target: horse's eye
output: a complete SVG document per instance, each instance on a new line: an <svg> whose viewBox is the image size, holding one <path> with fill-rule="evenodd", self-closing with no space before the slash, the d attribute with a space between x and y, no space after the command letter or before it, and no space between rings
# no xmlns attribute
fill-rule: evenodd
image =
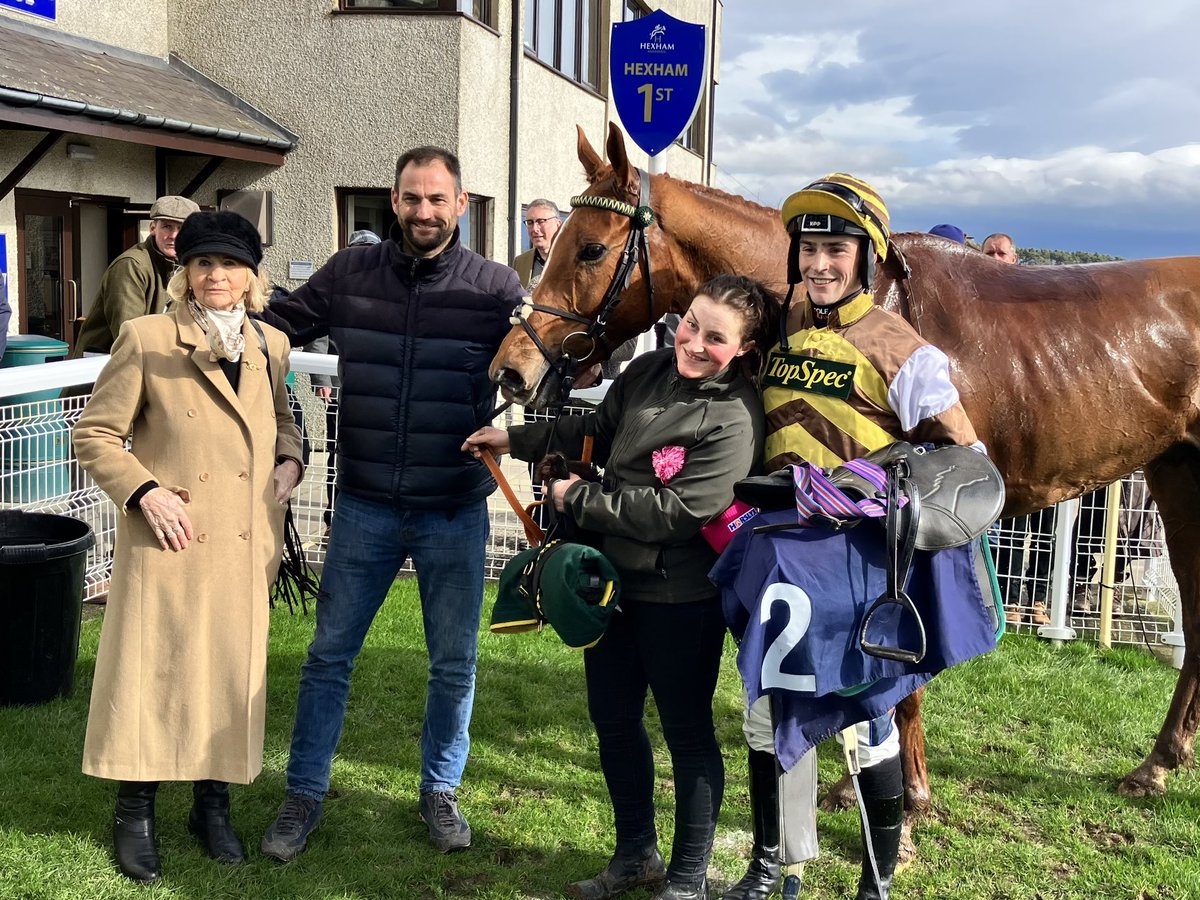
<svg viewBox="0 0 1200 900"><path fill-rule="evenodd" d="M604 256L607 251L606 245L595 243L591 243L583 245L578 254L579 260L585 262L594 262L599 260Z"/></svg>

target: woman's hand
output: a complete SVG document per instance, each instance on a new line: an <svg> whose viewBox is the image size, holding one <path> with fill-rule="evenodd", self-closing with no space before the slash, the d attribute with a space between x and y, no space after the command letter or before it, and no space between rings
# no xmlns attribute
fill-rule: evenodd
<svg viewBox="0 0 1200 900"><path fill-rule="evenodd" d="M273 474L273 488L276 501L282 505L287 503L301 476L301 469L297 462L291 459L286 459L275 466Z"/></svg>
<svg viewBox="0 0 1200 900"><path fill-rule="evenodd" d="M571 486L583 480L573 473L567 478L554 480L551 484L552 488L551 492L552 496L551 498L556 511L561 512L565 512L564 503L565 493L569 490Z"/></svg>
<svg viewBox="0 0 1200 900"><path fill-rule="evenodd" d="M498 456L509 452L510 446L507 430L486 426L467 437L460 449L472 453L476 458L480 457L483 450L490 450L493 454Z"/></svg>
<svg viewBox="0 0 1200 900"><path fill-rule="evenodd" d="M162 487L155 487L146 493L139 501L139 505L153 531L154 535L164 549L183 551L194 537L194 531L186 513L183 499L174 492Z"/></svg>

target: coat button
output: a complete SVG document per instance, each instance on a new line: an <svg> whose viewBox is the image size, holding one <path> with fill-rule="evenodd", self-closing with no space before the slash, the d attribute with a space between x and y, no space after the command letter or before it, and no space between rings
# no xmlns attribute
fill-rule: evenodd
<svg viewBox="0 0 1200 900"><path fill-rule="evenodd" d="M244 481L248 480L249 474L244 471L238 474L239 479Z"/></svg>
<svg viewBox="0 0 1200 900"><path fill-rule="evenodd" d="M194 417L197 415L197 411L194 409L188 409L187 412L187 416L190 417Z"/></svg>
<svg viewBox="0 0 1200 900"><path fill-rule="evenodd" d="M207 482L209 479L209 473L205 472L201 472L198 477L199 481L203 482Z"/></svg>
<svg viewBox="0 0 1200 900"><path fill-rule="evenodd" d="M240 532L239 537L243 540L249 540L250 536L248 532Z"/></svg>
<svg viewBox="0 0 1200 900"><path fill-rule="evenodd" d="M199 543L203 543L207 542L208 538L207 533L199 533L196 538Z"/></svg>

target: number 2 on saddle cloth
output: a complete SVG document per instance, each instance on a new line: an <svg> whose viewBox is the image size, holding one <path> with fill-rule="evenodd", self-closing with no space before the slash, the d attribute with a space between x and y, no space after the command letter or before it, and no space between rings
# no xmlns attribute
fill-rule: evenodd
<svg viewBox="0 0 1200 900"><path fill-rule="evenodd" d="M888 537L896 538L900 521L891 523L892 534L870 520L852 527L812 505L806 510L798 487L812 485L795 472L797 506L763 512L739 531L709 576L722 590L725 617L739 645L738 664L751 701L769 693L778 712L775 743L786 770L810 747L850 725L881 715L940 671L995 647L995 632L977 577L972 544L931 552L899 546L900 554L889 553ZM739 496L746 501L770 507L761 493ZM911 570L905 583L905 556L911 556ZM887 507L896 508L896 495L891 495ZM904 652L901 648L919 648L925 652ZM801 517L812 527L797 527ZM820 490L829 484L822 474Z"/></svg>

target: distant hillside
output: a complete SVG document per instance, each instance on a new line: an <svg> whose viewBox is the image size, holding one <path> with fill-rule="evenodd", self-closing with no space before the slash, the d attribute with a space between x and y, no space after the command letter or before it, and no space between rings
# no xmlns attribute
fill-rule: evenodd
<svg viewBox="0 0 1200 900"><path fill-rule="evenodd" d="M1017 248L1020 263L1026 265L1063 265L1115 261L1123 259L1120 257L1082 251L1070 251L1028 248Z"/></svg>

